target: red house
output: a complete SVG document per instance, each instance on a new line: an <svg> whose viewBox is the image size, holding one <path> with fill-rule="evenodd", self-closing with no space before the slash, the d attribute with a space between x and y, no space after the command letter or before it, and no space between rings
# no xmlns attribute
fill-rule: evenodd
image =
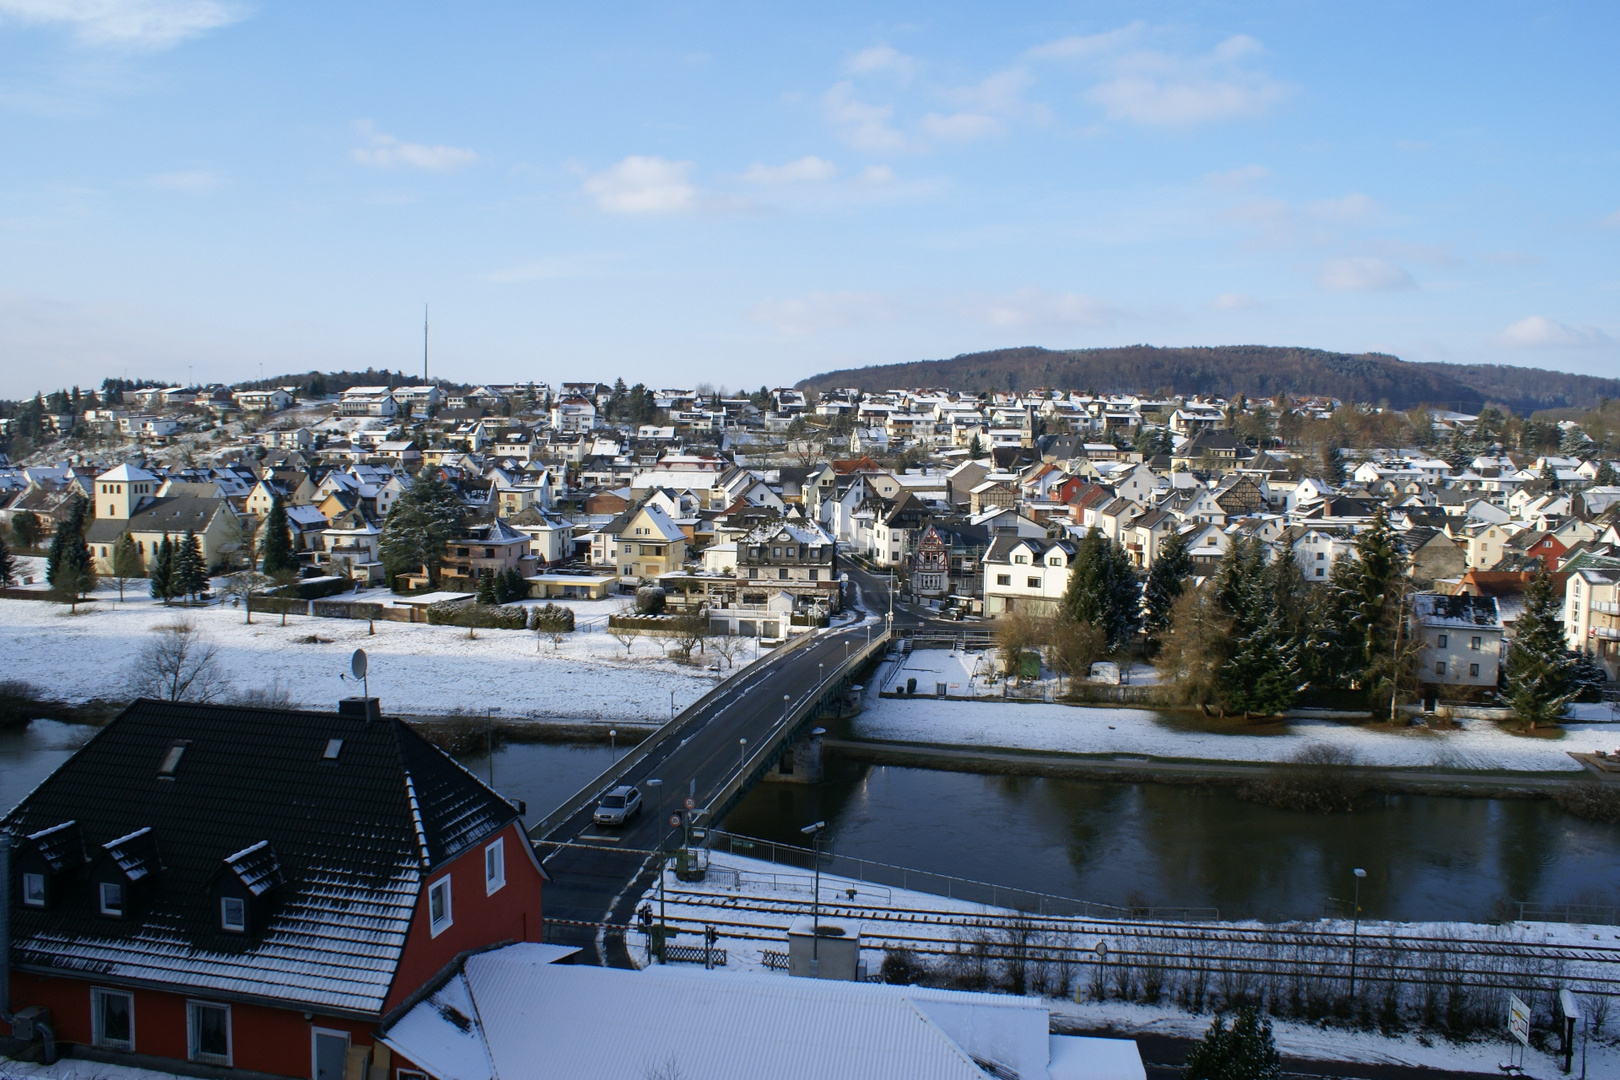
<svg viewBox="0 0 1620 1080"><path fill-rule="evenodd" d="M36 1021L76 1056L211 1076L228 1069L316 1080L420 1080L421 1073L372 1038L382 1019L460 957L501 943L540 941L543 872L522 829L520 811L398 720L381 718L376 700L350 699L335 713L139 701L106 726L0 823L11 842L9 1008Z"/></svg>

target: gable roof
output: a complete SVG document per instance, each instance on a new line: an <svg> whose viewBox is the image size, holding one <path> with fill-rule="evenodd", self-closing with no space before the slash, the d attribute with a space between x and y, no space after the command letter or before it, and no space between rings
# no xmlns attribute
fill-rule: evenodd
<svg viewBox="0 0 1620 1080"><path fill-rule="evenodd" d="M404 947L422 879L427 873L517 818L517 810L401 722L324 713L138 700L104 728L8 815L2 826L18 837L74 821L87 849L148 873L147 893L128 919L111 921L96 914L88 882L69 876L60 902L48 909L14 908L13 959L18 968L174 986L339 1013L380 1015ZM261 932L245 937L217 930L208 885L225 866L248 882L282 876ZM183 743L172 778L160 778L160 763ZM343 740L334 760L323 756L332 739Z"/></svg>

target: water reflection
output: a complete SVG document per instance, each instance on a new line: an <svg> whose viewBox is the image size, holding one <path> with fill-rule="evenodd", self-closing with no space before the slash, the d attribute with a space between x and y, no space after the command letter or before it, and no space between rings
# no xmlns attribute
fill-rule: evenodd
<svg viewBox="0 0 1620 1080"><path fill-rule="evenodd" d="M763 784L747 796L724 824L731 831L797 844L799 826L823 818L830 822L828 841L841 854L1103 902L1220 908L1225 916L1276 919L1312 918L1348 910L1354 867L1369 871L1361 892L1364 911L1370 916L1414 920L1499 918L1503 901L1613 903L1620 894L1620 861L1613 858L1620 829L1570 819L1549 802L1392 795L1378 798L1353 815L1326 815L1281 811L1249 803L1224 788L979 775L837 762L822 786Z"/></svg>

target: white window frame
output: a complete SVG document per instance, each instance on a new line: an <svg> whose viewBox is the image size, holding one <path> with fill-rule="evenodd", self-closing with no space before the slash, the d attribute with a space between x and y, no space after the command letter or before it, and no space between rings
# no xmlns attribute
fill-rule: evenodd
<svg viewBox="0 0 1620 1080"><path fill-rule="evenodd" d="M106 916L122 918L127 907L127 887L124 883L112 882L99 882L97 891L99 912ZM109 908L107 900L107 891L109 887L119 889L119 900L116 908Z"/></svg>
<svg viewBox="0 0 1620 1080"><path fill-rule="evenodd" d="M230 1004L225 1003L188 999L186 1005L187 1048L188 1058L191 1062L231 1067L233 1062L234 1034ZM196 1022L196 1010L204 1008L223 1010L225 1014L226 1052L223 1057L213 1054L206 1054L198 1049L198 1034Z"/></svg>
<svg viewBox="0 0 1620 1080"><path fill-rule="evenodd" d="M130 1051L135 1050L136 1038L134 999L132 991L107 988L91 987L92 1044L100 1048ZM106 996L117 996L127 999L129 1018L129 1038L127 1042L119 1040L109 1040L103 1032L101 999Z"/></svg>
<svg viewBox="0 0 1620 1080"><path fill-rule="evenodd" d="M22 897L22 902L25 906L42 907L46 906L46 882L44 873L26 872L21 875ZM37 892L33 889L37 885Z"/></svg>
<svg viewBox="0 0 1620 1080"><path fill-rule="evenodd" d="M497 838L484 848L484 872L486 888L486 895L492 895L506 885L504 845L504 838Z"/></svg>
<svg viewBox="0 0 1620 1080"><path fill-rule="evenodd" d="M220 896L220 926L222 930L235 933L245 933L247 929L248 904L244 898L230 896ZM242 917L238 924L232 925L227 918L229 907L233 902L238 905Z"/></svg>
<svg viewBox="0 0 1620 1080"><path fill-rule="evenodd" d="M428 885L428 910L431 936L435 938L453 925L453 900L450 875L446 875ZM434 897L442 888L443 912L442 918L435 919L433 915Z"/></svg>

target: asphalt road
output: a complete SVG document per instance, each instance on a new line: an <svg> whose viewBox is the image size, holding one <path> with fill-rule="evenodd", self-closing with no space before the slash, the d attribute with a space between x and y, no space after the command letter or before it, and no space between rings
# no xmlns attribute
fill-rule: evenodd
<svg viewBox="0 0 1620 1080"><path fill-rule="evenodd" d="M543 840L579 845L557 849L544 863L552 879L545 887L546 940L586 948L590 962L627 967L630 959L618 932L603 934L597 923L627 924L633 920L636 902L656 876L651 852L679 842L679 829L668 822L689 796L700 809L742 764L741 738L756 748L782 724L789 710L820 690L823 675L829 677L850 652L883 624L871 618L852 627L819 632L813 642L773 656L727 685L701 711L686 718L682 728L627 773L622 781L637 786L643 793L643 810L624 827L597 827L592 821L593 803L553 829ZM650 778L662 779L661 793L645 783Z"/></svg>

